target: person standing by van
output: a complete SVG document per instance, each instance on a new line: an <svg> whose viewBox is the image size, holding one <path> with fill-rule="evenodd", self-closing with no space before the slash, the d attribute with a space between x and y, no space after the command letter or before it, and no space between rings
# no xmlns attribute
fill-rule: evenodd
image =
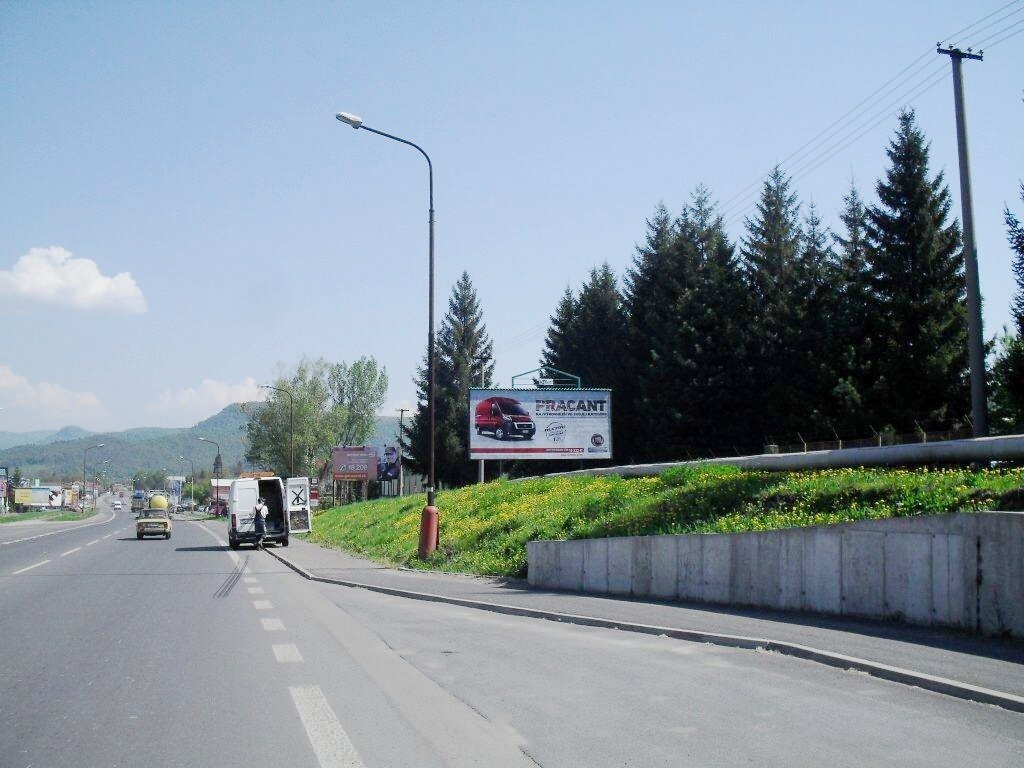
<svg viewBox="0 0 1024 768"><path fill-rule="evenodd" d="M254 509L254 514L253 523L257 538L255 546L256 549L263 549L263 541L266 531L266 518L269 512L263 497L260 497Z"/></svg>

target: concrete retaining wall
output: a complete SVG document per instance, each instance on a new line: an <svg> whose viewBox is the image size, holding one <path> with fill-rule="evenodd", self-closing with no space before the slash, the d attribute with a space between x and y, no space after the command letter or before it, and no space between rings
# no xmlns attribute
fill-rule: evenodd
<svg viewBox="0 0 1024 768"><path fill-rule="evenodd" d="M1008 633L1024 639L1024 512L987 512L878 520L758 533L630 537L569 541L535 541L527 544L529 584L536 587L595 593L693 601L900 620L915 624L957 627L986 634Z"/></svg>

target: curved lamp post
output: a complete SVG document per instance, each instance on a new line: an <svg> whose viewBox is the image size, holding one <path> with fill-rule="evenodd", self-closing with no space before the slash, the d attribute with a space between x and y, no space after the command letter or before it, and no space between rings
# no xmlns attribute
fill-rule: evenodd
<svg viewBox="0 0 1024 768"><path fill-rule="evenodd" d="M290 420L289 424L290 436L289 472L291 477L295 477L294 457L294 398L292 392L286 389L270 385L261 384L259 388L274 390L285 394L289 397L290 403Z"/></svg>
<svg viewBox="0 0 1024 768"><path fill-rule="evenodd" d="M83 463L83 471L82 494L82 507L84 511L84 501L86 489L86 479L87 475L86 471L87 455L90 450L105 447L105 444L101 443L84 448Z"/></svg>
<svg viewBox="0 0 1024 768"><path fill-rule="evenodd" d="M426 152L415 143L364 125L362 118L345 112L339 112L334 117L355 129L362 129L407 145L412 147L422 154L428 165L429 187L429 262L428 315L428 434L429 473L427 492L427 505L422 512L419 549L419 558L423 559L436 549L438 541L438 511L435 505L435 356L434 331L434 216L432 163Z"/></svg>

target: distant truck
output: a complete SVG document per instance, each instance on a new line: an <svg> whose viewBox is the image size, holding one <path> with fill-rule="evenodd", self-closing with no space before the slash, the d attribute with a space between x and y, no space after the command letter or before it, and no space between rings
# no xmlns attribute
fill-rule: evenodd
<svg viewBox="0 0 1024 768"><path fill-rule="evenodd" d="M142 490L135 490L132 495L131 504L131 510L133 514L137 514L146 508L147 499L146 496L146 492Z"/></svg>
<svg viewBox="0 0 1024 768"><path fill-rule="evenodd" d="M268 509L264 542L274 542L282 546L288 546L290 533L304 533L310 531L311 517L309 502L309 477L294 478L264 477L236 479L231 484L228 496L229 529L228 538L230 549L238 549L242 543L256 544L258 537L253 523L255 507L259 498L263 498Z"/></svg>

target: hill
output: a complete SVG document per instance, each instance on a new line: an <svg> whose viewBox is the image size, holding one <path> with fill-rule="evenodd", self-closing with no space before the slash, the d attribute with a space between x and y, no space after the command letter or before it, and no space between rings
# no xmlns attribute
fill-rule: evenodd
<svg viewBox="0 0 1024 768"><path fill-rule="evenodd" d="M81 479L86 448L103 442L104 448L89 451L87 471L92 475L102 466L111 479L127 479L139 471L165 470L170 475L186 474L192 470L189 462L180 460L180 455L194 462L197 474L211 474L216 447L199 441L199 436L220 443L225 475L233 474L243 466L245 447L244 438L248 404L233 404L193 427L181 428L140 427L112 433L92 433L78 427L23 433L0 433L0 466L7 466L12 472L17 466L25 478L55 481ZM385 416L377 419L374 437L367 443L376 446L397 443L398 417Z"/></svg>
<svg viewBox="0 0 1024 768"><path fill-rule="evenodd" d="M22 433L21 438L31 436L32 441L0 450L0 465L21 469L23 477L53 480L81 479L86 448L102 442L105 447L89 451L87 471L92 475L102 466L111 479L126 479L143 470L163 469L169 474L187 474L191 466L178 458L182 456L195 462L197 473L211 472L216 448L197 439L201 436L219 443L226 473L242 464L244 455L243 436L248 417L239 404L231 404L214 416L190 428L140 428L108 433L90 433L74 426L51 432Z"/></svg>

